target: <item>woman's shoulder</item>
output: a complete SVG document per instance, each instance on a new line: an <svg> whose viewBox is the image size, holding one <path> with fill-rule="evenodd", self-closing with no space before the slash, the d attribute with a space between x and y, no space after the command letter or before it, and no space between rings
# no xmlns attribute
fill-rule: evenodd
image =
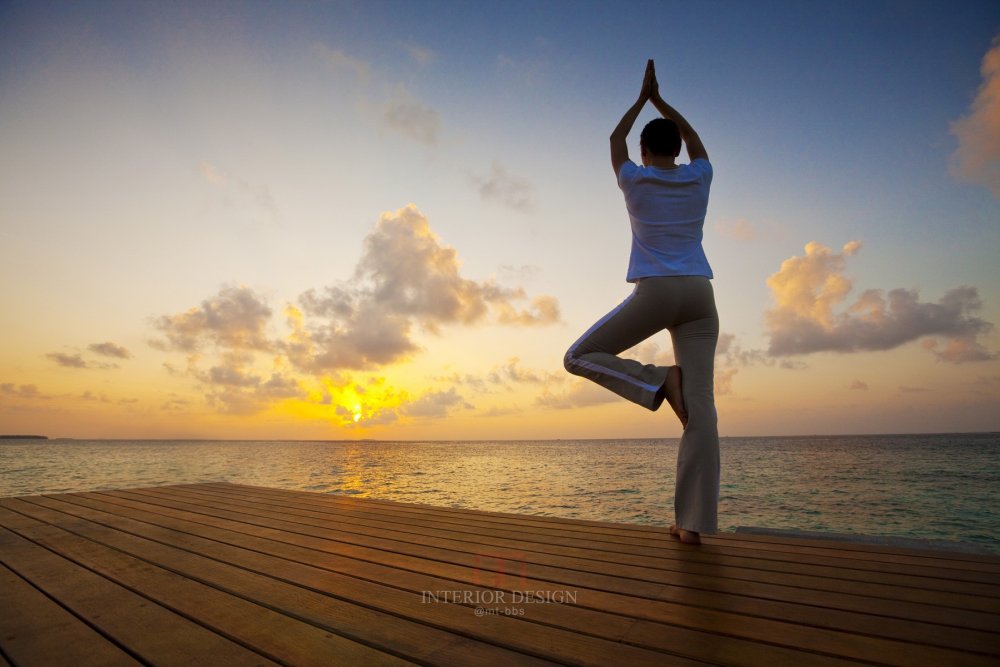
<svg viewBox="0 0 1000 667"><path fill-rule="evenodd" d="M713 166L707 158L697 158L689 163L688 167L698 172L711 174L713 171Z"/></svg>
<svg viewBox="0 0 1000 667"><path fill-rule="evenodd" d="M684 176L687 181L699 181L707 183L711 182L713 175L713 168L710 162L705 158L698 158L682 166Z"/></svg>

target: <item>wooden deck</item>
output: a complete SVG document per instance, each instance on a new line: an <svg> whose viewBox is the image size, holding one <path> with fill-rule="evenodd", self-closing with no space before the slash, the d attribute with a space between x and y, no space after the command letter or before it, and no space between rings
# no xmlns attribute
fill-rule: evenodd
<svg viewBox="0 0 1000 667"><path fill-rule="evenodd" d="M787 538L719 535L694 548L671 539L663 528L474 511L227 484L202 484L0 499L0 665L191 665L527 665L560 664L611 666L670 665L1000 665L1000 558Z"/></svg>

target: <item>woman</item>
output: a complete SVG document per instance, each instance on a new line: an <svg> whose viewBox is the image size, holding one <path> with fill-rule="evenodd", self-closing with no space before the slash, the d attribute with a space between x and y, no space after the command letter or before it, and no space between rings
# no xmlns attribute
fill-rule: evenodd
<svg viewBox="0 0 1000 667"><path fill-rule="evenodd" d="M660 97L653 61L649 59L639 98L626 112L610 137L611 159L631 222L632 244L627 279L636 285L631 295L589 329L566 353L564 361L567 371L589 379L635 403L654 411L666 400L684 426L678 456L675 497L675 523L669 531L685 543L700 544L700 533L716 533L719 486L719 441L713 389L714 359L719 327L711 280L713 275L701 244L712 173L705 146L689 123ZM664 329L670 332L677 366L646 365L617 355ZM664 116L648 123L640 136L642 168L629 159L626 138L647 100ZM682 141L686 146L691 164L676 164Z"/></svg>

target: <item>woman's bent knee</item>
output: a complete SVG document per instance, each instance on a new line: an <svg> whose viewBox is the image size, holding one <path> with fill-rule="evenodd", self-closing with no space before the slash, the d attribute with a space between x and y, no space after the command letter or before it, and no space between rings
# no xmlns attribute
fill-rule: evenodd
<svg viewBox="0 0 1000 667"><path fill-rule="evenodd" d="M578 374L575 365L577 357L574 353L574 349L570 349L565 353L564 358L564 367L566 371L572 374Z"/></svg>

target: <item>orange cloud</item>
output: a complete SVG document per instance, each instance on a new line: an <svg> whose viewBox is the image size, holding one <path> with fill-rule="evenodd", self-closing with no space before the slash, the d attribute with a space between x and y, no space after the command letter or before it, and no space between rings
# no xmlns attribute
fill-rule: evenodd
<svg viewBox="0 0 1000 667"><path fill-rule="evenodd" d="M267 349L272 346L266 335L266 327L272 314L271 310L253 290L244 286L222 288L218 294L203 301L201 305L179 314L162 316L155 320L154 326L167 336L166 342L160 341L156 346L162 349L173 349L185 351L194 351L210 343L220 347L238 349Z"/></svg>
<svg viewBox="0 0 1000 667"><path fill-rule="evenodd" d="M131 353L124 347L109 341L109 342L91 344L87 348L92 352L104 356L122 359L131 359Z"/></svg>
<svg viewBox="0 0 1000 667"><path fill-rule="evenodd" d="M805 245L805 255L784 260L779 271L767 279L776 305L765 314L765 322L770 337L769 354L773 356L804 354L822 351L848 352L866 350L887 350L926 336L942 336L948 343L944 350L938 353L934 344L929 347L941 360L956 363L994 358L976 339L991 330L992 324L976 316L982 305L976 287L962 286L948 291L937 303L921 302L915 290L896 288L883 295L882 290L865 290L852 304L842 307L854 284L844 273L847 259L861 248L860 242L851 241L838 253L814 241Z"/></svg>
<svg viewBox="0 0 1000 667"><path fill-rule="evenodd" d="M1000 198L1000 36L997 36L992 47L984 56L981 67L983 81L971 106L970 113L952 124L951 130L958 140L958 147L951 157L951 167L956 176L989 187L995 197Z"/></svg>
<svg viewBox="0 0 1000 667"><path fill-rule="evenodd" d="M290 399L329 403L307 395L306 384L346 371L369 371L402 361L420 350L414 339L416 330L438 335L444 326L470 326L491 320L501 325L532 326L559 322L559 301L548 295L537 295L525 309L517 303L528 298L522 287L506 288L491 280L481 282L462 277L457 250L441 243L418 208L411 206L383 214L363 243L363 250L350 279L320 290L310 289L284 308L285 334L279 334L270 305L249 287L223 287L218 293L185 312L155 318L154 325L165 337L151 344L160 350L186 353L186 369L164 364L171 374L195 379L210 403L221 412L247 414ZM412 399L400 396L372 403L361 398L361 389L353 389L358 398L346 398L334 407L339 420L358 424L383 423L401 416L428 416L467 406L452 390Z"/></svg>
<svg viewBox="0 0 1000 667"><path fill-rule="evenodd" d="M51 397L41 393L35 384L23 384L17 385L13 383L2 383L0 386L0 394L11 397L26 399L47 399Z"/></svg>
<svg viewBox="0 0 1000 667"><path fill-rule="evenodd" d="M499 324L524 326L552 324L559 320L558 300L545 294L534 298L528 309L520 309L514 304L527 296L522 288L505 288L492 281L478 282L462 277L458 255L454 248L443 245L430 228L428 221L413 204L396 211L382 214L374 230L364 239L364 250L350 282L304 293L298 301L311 323L299 319L288 348L292 363L304 371L366 368L398 361L417 350L411 334L415 327L437 334L442 326L453 324L471 325L483 321L492 309Z"/></svg>

